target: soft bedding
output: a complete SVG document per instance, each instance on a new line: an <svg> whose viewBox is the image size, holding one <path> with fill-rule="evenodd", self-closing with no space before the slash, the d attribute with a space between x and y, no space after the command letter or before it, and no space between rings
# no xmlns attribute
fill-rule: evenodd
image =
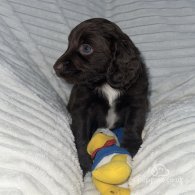
<svg viewBox="0 0 195 195"><path fill-rule="evenodd" d="M105 17L117 23L131 38L142 52L151 75L151 109L143 135L143 145L134 159L132 167L133 171L129 182L133 194L146 195L176 195L181 194L186 195L195 194L195 50L195 2L191 0L146 0L142 1L130 0L121 1L117 0L92 1L88 0L81 1L55 0L0 0L0 155L0 195L75 195L83 194L88 195L98 194L91 183L90 172L86 177L83 184L73 137L69 127L71 120L67 112L66 108L71 86L58 79L52 70L52 66L55 61L64 51L67 45L67 37L71 28L83 20L93 17Z"/></svg>

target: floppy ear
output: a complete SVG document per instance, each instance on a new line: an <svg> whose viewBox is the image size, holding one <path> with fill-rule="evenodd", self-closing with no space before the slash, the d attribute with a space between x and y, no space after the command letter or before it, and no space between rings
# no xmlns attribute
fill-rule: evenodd
<svg viewBox="0 0 195 195"><path fill-rule="evenodd" d="M112 58L111 63L108 69L107 76L107 80L110 85L114 88L127 88L133 84L137 79L141 70L141 66L142 62L140 56L140 54L138 50L133 43L126 34L122 33L124 34L120 34L119 38L115 39L114 44L113 42L111 47L112 54Z"/></svg>

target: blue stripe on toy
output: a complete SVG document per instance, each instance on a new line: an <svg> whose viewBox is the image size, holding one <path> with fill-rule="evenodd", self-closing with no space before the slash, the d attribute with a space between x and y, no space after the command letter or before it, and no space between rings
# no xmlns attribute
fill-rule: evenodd
<svg viewBox="0 0 195 195"><path fill-rule="evenodd" d="M120 154L125 154L130 155L128 151L127 150L116 145L111 146L106 148L101 149L103 150L98 151L96 155L93 163L92 170L94 170L97 165L103 158L107 156L115 153Z"/></svg>
<svg viewBox="0 0 195 195"><path fill-rule="evenodd" d="M113 130L112 130L115 135L116 135L119 142L121 144L123 137L124 133L124 129L121 127L122 128L117 128Z"/></svg>

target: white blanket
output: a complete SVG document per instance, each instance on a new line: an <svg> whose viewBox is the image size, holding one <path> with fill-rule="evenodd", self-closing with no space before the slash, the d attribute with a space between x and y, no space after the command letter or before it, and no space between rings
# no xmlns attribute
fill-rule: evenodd
<svg viewBox="0 0 195 195"><path fill-rule="evenodd" d="M151 109L143 135L144 142L133 162L133 172L129 182L133 195L176 195L181 194L186 195L195 194L195 22L195 2L191 0L155 0L141 1L135 0L115 1L109 0L101 1L79 0L0 0L0 155L0 195L90 195L98 194L91 183L90 173L83 184L73 137L69 127L70 118L66 110L67 103L71 87L56 77L52 69L53 62L64 52L67 45L67 37L72 27L85 19L93 17L105 17L117 23L132 39L142 52L150 71L152 88Z"/></svg>

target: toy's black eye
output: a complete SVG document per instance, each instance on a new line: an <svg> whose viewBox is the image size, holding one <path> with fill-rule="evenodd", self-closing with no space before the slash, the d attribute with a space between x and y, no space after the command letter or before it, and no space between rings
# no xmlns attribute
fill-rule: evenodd
<svg viewBox="0 0 195 195"><path fill-rule="evenodd" d="M83 55L89 55L93 53L93 48L88 44L82 44L79 48L79 52Z"/></svg>

